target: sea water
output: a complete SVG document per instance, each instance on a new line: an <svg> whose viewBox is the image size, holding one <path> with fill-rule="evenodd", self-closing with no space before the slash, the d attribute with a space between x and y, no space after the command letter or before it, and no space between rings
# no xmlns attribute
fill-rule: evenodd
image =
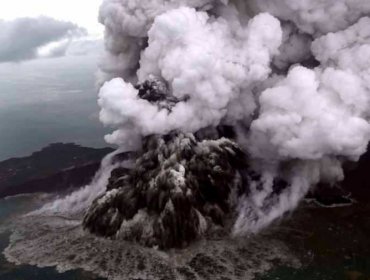
<svg viewBox="0 0 370 280"><path fill-rule="evenodd" d="M0 161L12 157L25 156L46 146L51 143L58 142L72 142L86 146L95 147L102 147L107 146L103 138L107 131L98 120L99 109L97 103L97 90L95 86L95 73L97 69L98 56L77 56L46 59L40 59L28 62L16 63L4 63L0 65Z"/></svg>

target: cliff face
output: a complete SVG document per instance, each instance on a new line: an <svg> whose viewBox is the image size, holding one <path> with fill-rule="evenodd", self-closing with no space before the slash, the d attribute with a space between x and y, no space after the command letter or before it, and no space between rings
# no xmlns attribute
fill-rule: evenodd
<svg viewBox="0 0 370 280"><path fill-rule="evenodd" d="M101 159L112 150L111 148L97 149L82 147L71 143L67 144L58 143L49 145L49 146L27 157L21 158L14 158L0 162L0 198L2 197L24 193L65 191L70 188L77 187L88 183L99 168Z"/></svg>

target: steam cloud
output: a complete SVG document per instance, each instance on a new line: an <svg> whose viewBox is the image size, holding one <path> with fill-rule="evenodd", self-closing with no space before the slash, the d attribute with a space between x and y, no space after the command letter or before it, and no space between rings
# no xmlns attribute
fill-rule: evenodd
<svg viewBox="0 0 370 280"><path fill-rule="evenodd" d="M258 231L297 206L311 188L320 182L331 184L343 179L342 163L346 161L357 161L365 151L370 138L369 112L370 80L370 4L367 0L318 0L308 1L284 0L280 1L260 0L164 0L146 1L104 0L100 10L100 22L105 25L105 53L100 64L99 91L100 118L103 123L117 129L106 137L106 141L118 145L121 151L140 150L142 141L153 135L167 135L175 131L194 134L211 127L232 126L236 133L236 141L247 156L249 166L258 176L248 175L248 191L239 197L233 232L239 234ZM142 97L142 89L149 85L160 95L155 101ZM100 211L110 211L116 221L121 219L116 209L95 206ZM109 194L119 193L111 190L103 201L113 199ZM96 215L91 214L89 222L93 223ZM156 162L158 170L167 168ZM101 185L95 197L103 192ZM170 155L165 148L164 158ZM186 170L180 169L185 179ZM140 161L145 162L146 158L144 154ZM109 224L108 218L101 223Z"/></svg>
<svg viewBox="0 0 370 280"><path fill-rule="evenodd" d="M234 227L235 233L254 232L295 207L311 187L321 181L331 183L343 179L342 162L349 160L355 161L365 152L370 136L370 126L368 122L370 78L369 74L370 48L370 3L366 1L333 0L295 1L226 0L162 1L131 1L105 0L100 11L100 20L106 27L106 54L101 64L100 117L103 123L118 128L111 134L106 136L106 140L126 149L133 149L141 137L153 134L166 134L173 130L193 133L205 127L228 124L237 128L238 142L250 156L251 163L262 176L259 186L251 189L251 193L240 201L238 218ZM171 95L180 100L170 111L139 98L135 84L144 82L154 76L167 84ZM273 180L279 177L287 181L289 186L277 195L273 189Z"/></svg>

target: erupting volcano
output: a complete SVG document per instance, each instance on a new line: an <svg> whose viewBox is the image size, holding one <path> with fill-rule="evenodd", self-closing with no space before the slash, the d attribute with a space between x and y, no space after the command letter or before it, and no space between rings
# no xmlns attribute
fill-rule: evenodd
<svg viewBox="0 0 370 280"><path fill-rule="evenodd" d="M74 221L81 231L66 234L79 244L82 235L113 247L139 243L141 250L155 254L151 248L193 250L195 260L208 249L194 249L194 244L210 237L223 240L230 238L260 238L258 234L272 223L295 209L311 190L336 185L344 179L345 165L357 161L366 151L370 136L370 2L366 0L152 0L105 0L100 8L99 20L105 27L105 50L100 63L97 83L99 90L100 121L115 130L104 138L107 142L117 146L117 151L104 159L100 170L91 184L68 196L48 204L32 214L59 217ZM273 252L284 251L280 245L269 246L265 243L255 251ZM247 251L242 247L235 258L222 256L240 268L239 259ZM227 271L237 279L246 279L246 274ZM215 255L226 251L215 249Z"/></svg>
<svg viewBox="0 0 370 280"><path fill-rule="evenodd" d="M96 234L136 241L147 246L180 247L201 236L216 225L238 235L258 231L286 212L294 209L311 188L320 182L332 184L343 179L342 162L355 161L365 152L370 136L367 110L369 105L368 63L358 57L359 49L363 55L369 54L369 5L362 1L354 3L342 0L331 6L330 1L315 3L280 1L219 1L205 0L183 1L122 1L112 0L103 2L100 13L100 20L106 27L106 52L101 64L99 103L102 109L100 116L102 122L118 129L105 139L120 146L121 151L137 151L130 168L115 168L106 192L97 198L87 212L84 221L85 228ZM329 23L326 16L319 17L320 12L338 13ZM312 10L312 17L304 13Z"/></svg>

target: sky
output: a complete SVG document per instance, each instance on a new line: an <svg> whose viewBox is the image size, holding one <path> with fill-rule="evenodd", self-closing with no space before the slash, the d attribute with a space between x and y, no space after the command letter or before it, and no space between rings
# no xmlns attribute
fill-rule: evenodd
<svg viewBox="0 0 370 280"><path fill-rule="evenodd" d="M98 23L98 12L101 0L0 0L0 148L0 161L6 158L17 156L25 156L53 142L73 142L87 146L99 147L105 146L103 138L105 132L98 119L97 95L95 85L95 75L100 53L103 49L103 26Z"/></svg>
<svg viewBox="0 0 370 280"><path fill-rule="evenodd" d="M102 34L103 28L97 21L98 10L102 0L64 0L60 1L50 0L13 0L9 1L3 0L0 3L0 19L5 20L10 20L22 17L28 17L47 16L56 19L66 21L70 21L78 25L87 29L89 33L94 35L98 34Z"/></svg>
<svg viewBox="0 0 370 280"><path fill-rule="evenodd" d="M102 48L103 27L98 21L98 11L102 0L65 0L61 1L43 0L1 0L0 5L0 63L9 62L19 62L41 58L63 56L71 54L76 54L80 55L95 52L99 52Z"/></svg>

